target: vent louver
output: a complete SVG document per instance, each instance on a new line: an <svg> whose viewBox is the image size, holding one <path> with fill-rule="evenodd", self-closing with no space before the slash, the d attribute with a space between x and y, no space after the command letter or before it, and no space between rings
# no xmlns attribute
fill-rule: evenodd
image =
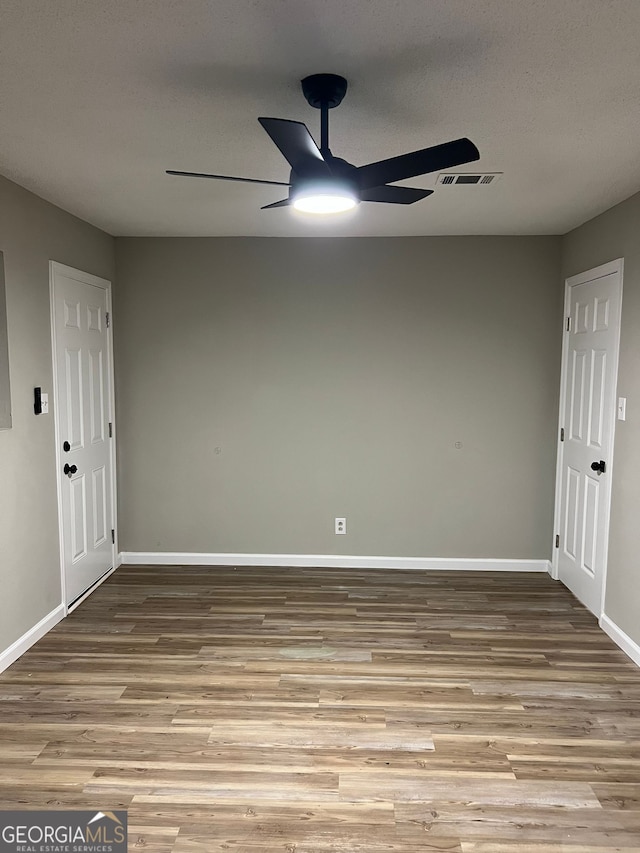
<svg viewBox="0 0 640 853"><path fill-rule="evenodd" d="M449 173L442 173L438 175L437 184L444 185L457 185L462 184L470 186L475 185L488 185L497 181L501 177L503 173L459 173L455 174Z"/></svg>

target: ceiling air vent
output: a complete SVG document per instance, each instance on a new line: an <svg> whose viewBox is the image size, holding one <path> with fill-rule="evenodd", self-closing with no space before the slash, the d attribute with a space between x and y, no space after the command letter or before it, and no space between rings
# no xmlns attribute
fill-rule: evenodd
<svg viewBox="0 0 640 853"><path fill-rule="evenodd" d="M444 185L464 184L465 185L486 185L497 182L503 173L484 173L480 174L476 173L442 173L438 175L437 184Z"/></svg>

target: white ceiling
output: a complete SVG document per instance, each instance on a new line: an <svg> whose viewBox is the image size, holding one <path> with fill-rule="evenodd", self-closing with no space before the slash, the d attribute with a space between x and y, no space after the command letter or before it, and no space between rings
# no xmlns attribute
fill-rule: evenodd
<svg viewBox="0 0 640 853"><path fill-rule="evenodd" d="M114 235L402 235L563 233L640 189L640 0L0 0L0 173ZM302 120L318 138L320 113L306 105L298 80L315 71L346 75L350 88L342 105L331 113L332 152L358 165L468 135L481 150L481 161L462 170L505 172L499 183L486 187L438 187L433 196L410 207L364 204L351 217L322 222L297 217L286 209L260 211L260 206L286 196L286 189L164 176L166 168L288 180L288 166L256 120L261 115ZM436 175L406 181L407 185L434 187Z"/></svg>

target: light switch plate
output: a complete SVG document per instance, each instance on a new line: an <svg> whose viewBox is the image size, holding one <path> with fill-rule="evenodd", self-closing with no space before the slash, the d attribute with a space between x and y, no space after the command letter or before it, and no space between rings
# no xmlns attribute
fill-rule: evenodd
<svg viewBox="0 0 640 853"><path fill-rule="evenodd" d="M42 406L41 413L44 414L49 414L49 406L48 393L41 393L41 408Z"/></svg>
<svg viewBox="0 0 640 853"><path fill-rule="evenodd" d="M617 416L618 420L622 421L626 420L626 397L619 397L618 399Z"/></svg>

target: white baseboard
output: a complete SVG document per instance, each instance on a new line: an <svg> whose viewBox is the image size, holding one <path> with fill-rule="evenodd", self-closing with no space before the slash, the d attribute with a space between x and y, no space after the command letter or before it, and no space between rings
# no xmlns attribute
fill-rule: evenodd
<svg viewBox="0 0 640 853"><path fill-rule="evenodd" d="M264 554L240 553L151 552L125 552L120 555L122 564L137 565L229 566L306 567L313 568L396 569L525 572L549 572L551 563L547 560L501 559L452 558L422 558L334 555Z"/></svg>
<svg viewBox="0 0 640 853"><path fill-rule="evenodd" d="M600 626L608 635L636 665L640 667L640 646L623 631L604 613L599 620Z"/></svg>
<svg viewBox="0 0 640 853"><path fill-rule="evenodd" d="M40 621L0 654L0 672L4 671L60 621L65 615L65 609L63 604L60 604Z"/></svg>

